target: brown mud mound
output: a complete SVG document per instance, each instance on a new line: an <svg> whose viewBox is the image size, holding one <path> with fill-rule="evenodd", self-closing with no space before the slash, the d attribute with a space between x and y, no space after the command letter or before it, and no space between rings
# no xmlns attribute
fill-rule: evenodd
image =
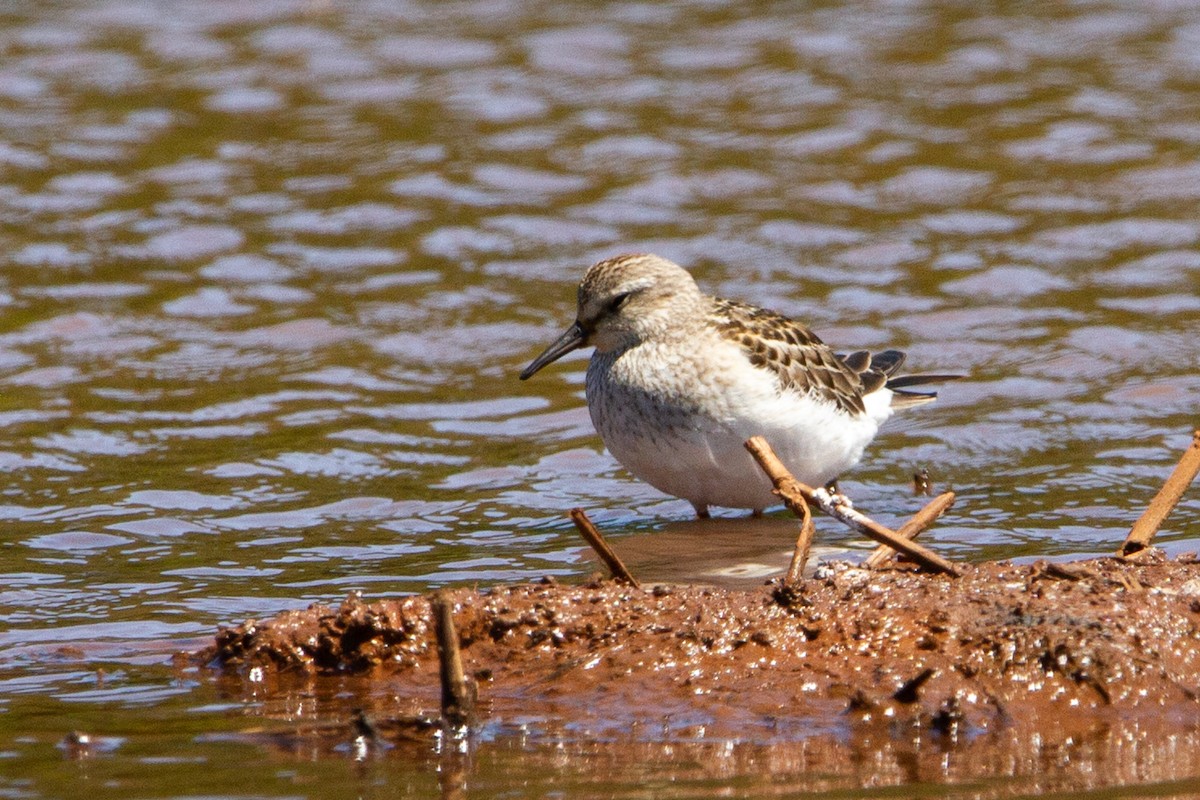
<svg viewBox="0 0 1200 800"><path fill-rule="evenodd" d="M794 592L722 590L697 586L659 586L640 591L610 581L574 586L545 583L449 592L466 672L477 680L481 716L496 721L537 718L577 729L625 731L670 720L743 741L796 741L816 734L867 728L893 734L918 728L954 737L1001 729L1015 735L1093 730L1095 725L1134 720L1191 731L1200 716L1200 566L1191 555L1172 561L1148 550L1139 562L1104 559L1069 564L988 564L964 567L962 577L930 576L902 567L873 572L847 564L826 565ZM369 672L374 682L386 682L392 698L408 697L408 708L438 708L438 662L429 597L367 603L352 595L337 609L320 606L221 631L201 659L236 672Z"/></svg>

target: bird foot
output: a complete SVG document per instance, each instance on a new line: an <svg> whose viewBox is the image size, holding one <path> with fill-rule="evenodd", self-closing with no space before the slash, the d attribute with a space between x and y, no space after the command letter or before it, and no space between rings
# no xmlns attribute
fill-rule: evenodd
<svg viewBox="0 0 1200 800"><path fill-rule="evenodd" d="M843 494L840 490L836 479L827 483L824 488L829 495L830 499L833 504L849 508L854 508L853 503L847 495Z"/></svg>

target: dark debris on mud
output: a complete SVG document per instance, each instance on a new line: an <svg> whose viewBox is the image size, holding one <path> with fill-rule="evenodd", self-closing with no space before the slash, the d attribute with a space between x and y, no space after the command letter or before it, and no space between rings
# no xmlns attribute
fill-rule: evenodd
<svg viewBox="0 0 1200 800"><path fill-rule="evenodd" d="M1132 716L1195 720L1200 709L1200 566L1193 555L1170 560L1152 549L1135 560L1108 558L1073 563L985 564L963 567L961 579L923 574L903 565L873 572L844 562L822 565L816 576L786 590L739 591L700 586L659 586L640 590L608 580L570 586L553 582L448 591L467 675L474 675L489 714L567 713L621 727L680 713L705 719L710 730L737 734L763 727L799 735L834 718L856 725L913 726L950 733L1006 728L1032 731ZM337 608L317 606L222 630L198 659L234 675L251 669L369 675L427 698L437 708L437 652L428 596L368 602L353 594Z"/></svg>

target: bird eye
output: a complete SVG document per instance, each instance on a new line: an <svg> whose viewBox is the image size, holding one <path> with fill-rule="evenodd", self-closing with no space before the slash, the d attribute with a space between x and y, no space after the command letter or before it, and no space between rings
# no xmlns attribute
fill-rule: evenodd
<svg viewBox="0 0 1200 800"><path fill-rule="evenodd" d="M629 298L633 292L624 292L615 296L608 302L607 309L611 314L619 310Z"/></svg>

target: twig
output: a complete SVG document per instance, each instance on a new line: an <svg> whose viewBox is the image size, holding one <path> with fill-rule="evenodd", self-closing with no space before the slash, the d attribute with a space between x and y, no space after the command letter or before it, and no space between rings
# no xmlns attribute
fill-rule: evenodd
<svg viewBox="0 0 1200 800"><path fill-rule="evenodd" d="M911 704L916 702L919 698L919 691L923 686L927 682L936 674L937 670L933 668L927 668L903 684L892 696L894 700L906 704Z"/></svg>
<svg viewBox="0 0 1200 800"><path fill-rule="evenodd" d="M627 583L637 589L641 588L640 584L632 575L624 564L581 508L574 508L569 512L572 520L583 537L605 564L608 568L614 579Z"/></svg>
<svg viewBox="0 0 1200 800"><path fill-rule="evenodd" d="M453 619L453 604L444 592L438 591L431 599L440 669L441 691L441 709L443 719L448 726L455 729L468 725L474 717L474 698L471 684L464 674L458 636Z"/></svg>
<svg viewBox="0 0 1200 800"><path fill-rule="evenodd" d="M785 588L797 587L803 576L803 572L808 560L815 533L815 528L808 504L804 503L802 507L801 524L789 568L783 582Z"/></svg>
<svg viewBox="0 0 1200 800"><path fill-rule="evenodd" d="M1135 523L1118 552L1118 556L1126 557L1148 547L1167 516L1177 504L1188 487L1200 472L1200 429L1193 432L1193 440L1173 471L1140 518Z"/></svg>
<svg viewBox="0 0 1200 800"><path fill-rule="evenodd" d="M810 487L796 480L779 460L765 440L757 435L746 442L745 446L774 484L776 492L794 513L802 515L801 507L807 501L857 531L906 555L928 569L957 577L961 574L953 564L917 543L898 537L895 532L877 523L833 497L828 491Z"/></svg>
<svg viewBox="0 0 1200 800"><path fill-rule="evenodd" d="M951 492L946 492L933 499L921 509L915 515L896 530L896 534L907 539L913 539L922 532L947 510L951 507L955 499L955 494ZM886 545L879 545L864 562L863 566L869 569L877 569L891 560L897 551Z"/></svg>
<svg viewBox="0 0 1200 800"><path fill-rule="evenodd" d="M1059 580L1075 582L1087 579L1093 579L1097 577L1095 573L1083 566L1072 566L1056 562L1050 562L1039 560L1033 564L1036 571L1031 575L1034 579L1044 577Z"/></svg>

